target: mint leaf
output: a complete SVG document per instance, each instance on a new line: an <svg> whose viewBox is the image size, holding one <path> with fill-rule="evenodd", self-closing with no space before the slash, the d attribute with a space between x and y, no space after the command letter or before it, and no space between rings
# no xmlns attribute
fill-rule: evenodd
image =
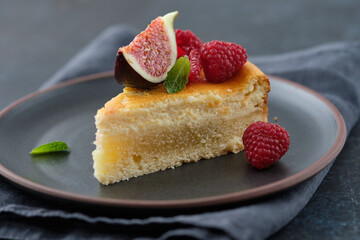
<svg viewBox="0 0 360 240"><path fill-rule="evenodd" d="M190 72L190 62L186 55L185 56L178 59L177 60L175 64L168 73L166 78L164 82L164 85L167 90L168 93L176 93L184 89L188 81L188 77Z"/></svg>
<svg viewBox="0 0 360 240"><path fill-rule="evenodd" d="M53 142L42 145L33 149L30 153L30 154L34 155L47 153L56 152L60 152L65 150L69 150L69 148L66 143L58 141L54 142Z"/></svg>

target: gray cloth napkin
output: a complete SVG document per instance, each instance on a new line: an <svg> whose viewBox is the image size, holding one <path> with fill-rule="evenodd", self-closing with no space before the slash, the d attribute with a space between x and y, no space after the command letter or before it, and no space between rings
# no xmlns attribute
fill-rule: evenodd
<svg viewBox="0 0 360 240"><path fill-rule="evenodd" d="M298 214L307 203L329 170L329 166L318 174L310 179L290 189L277 194L267 199L245 205L236 205L230 208L190 214L180 214L172 216L154 216L143 218L134 218L124 217L121 213L109 215L92 213L90 208L80 211L67 202L57 203L50 199L45 199L19 189L0 177L0 238L21 239L52 239L56 238L71 239L83 238L92 239L167 239L171 238L212 239L264 239L279 230ZM345 42L324 45L306 50L272 56L249 58L266 73L283 77L304 84L321 93L331 101L341 112L346 122L348 134L359 119L360 103L360 42ZM122 25L116 25L107 29L72 59L49 80L41 88L45 88L72 78L96 72L113 70L116 52L119 47L130 42L137 31L128 26Z"/></svg>

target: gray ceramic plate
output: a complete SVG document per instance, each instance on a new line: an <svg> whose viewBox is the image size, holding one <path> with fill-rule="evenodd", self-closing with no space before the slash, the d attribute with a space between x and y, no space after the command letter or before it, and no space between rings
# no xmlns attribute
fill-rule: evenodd
<svg viewBox="0 0 360 240"><path fill-rule="evenodd" d="M91 151L95 148L93 144L95 131L94 116L98 108L123 89L113 81L112 73L103 73L75 80L50 89L32 94L14 103L0 113L0 173L6 178L28 189L58 198L93 204L140 208L170 208L208 206L254 199L286 189L299 183L314 175L329 164L337 155L343 147L346 136L345 125L341 115L334 106L314 91L292 82L271 77L271 92L269 96L269 121L273 122L274 117L278 118L278 123L287 129L291 137L291 145L289 151L278 163L266 170L259 171L249 166L243 152L187 164L177 168L155 173L107 186L102 186L93 176ZM71 153L59 153L33 157L29 155L29 151L36 146L56 140L66 142L71 148Z"/></svg>

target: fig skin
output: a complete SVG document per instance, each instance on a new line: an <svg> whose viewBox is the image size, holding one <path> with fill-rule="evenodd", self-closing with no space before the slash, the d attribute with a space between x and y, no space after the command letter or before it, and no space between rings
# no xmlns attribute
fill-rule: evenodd
<svg viewBox="0 0 360 240"><path fill-rule="evenodd" d="M118 51L115 65L114 76L116 82L123 86L128 87L147 89L150 89L156 87L156 86L161 83L154 83L150 82L145 79L132 68L126 60L122 52Z"/></svg>

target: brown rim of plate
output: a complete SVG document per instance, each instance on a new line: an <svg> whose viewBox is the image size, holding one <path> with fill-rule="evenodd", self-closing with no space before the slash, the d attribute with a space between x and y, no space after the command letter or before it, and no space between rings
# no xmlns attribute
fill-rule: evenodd
<svg viewBox="0 0 360 240"><path fill-rule="evenodd" d="M300 84L281 78L269 75L269 77L294 86L312 94L326 104L332 112L338 127L337 136L334 143L328 152L323 157L307 168L291 176L275 182L251 189L217 196L180 200L140 200L112 199L97 197L92 197L68 192L47 187L28 180L12 172L0 164L0 174L9 180L19 185L37 192L59 198L73 201L106 206L111 206L137 208L163 208L190 208L212 206L243 201L252 199L264 196L284 190L308 179L318 173L333 161L340 152L346 141L346 126L342 116L336 107L323 96L311 89ZM16 106L41 94L61 88L70 85L82 82L94 80L105 77L109 77L113 76L113 72L103 72L73 79L46 89L37 91L26 96L14 102L0 112L0 118Z"/></svg>

